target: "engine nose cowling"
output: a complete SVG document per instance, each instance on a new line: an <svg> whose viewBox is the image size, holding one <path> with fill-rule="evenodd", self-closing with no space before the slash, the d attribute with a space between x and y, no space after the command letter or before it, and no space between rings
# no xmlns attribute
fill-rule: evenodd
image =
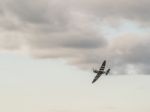
<svg viewBox="0 0 150 112"><path fill-rule="evenodd" d="M96 70L93 69L94 74L95 73L98 73L100 71Z"/></svg>

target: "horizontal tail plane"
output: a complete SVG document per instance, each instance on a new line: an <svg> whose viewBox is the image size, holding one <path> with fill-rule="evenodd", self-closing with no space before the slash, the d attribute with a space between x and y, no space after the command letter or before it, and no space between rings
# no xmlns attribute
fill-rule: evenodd
<svg viewBox="0 0 150 112"><path fill-rule="evenodd" d="M108 75L110 71L110 69L108 69L105 74Z"/></svg>

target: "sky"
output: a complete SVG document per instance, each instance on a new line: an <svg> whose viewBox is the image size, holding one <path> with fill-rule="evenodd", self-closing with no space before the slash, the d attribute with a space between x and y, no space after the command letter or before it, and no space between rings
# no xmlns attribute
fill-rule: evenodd
<svg viewBox="0 0 150 112"><path fill-rule="evenodd" d="M84 112L97 112L101 111L106 112L139 112L143 111L148 112L150 111L150 86L149 88L150 80L149 76L150 72L150 37L150 20L149 9L150 1L146 0L104 0L38 0L34 1L28 0L0 0L0 84L1 88L0 93L0 111L7 112ZM107 67L111 67L111 72L109 76L103 76L96 83L92 85L91 82L95 75L92 71L93 68L98 69L103 60L107 60Z"/></svg>

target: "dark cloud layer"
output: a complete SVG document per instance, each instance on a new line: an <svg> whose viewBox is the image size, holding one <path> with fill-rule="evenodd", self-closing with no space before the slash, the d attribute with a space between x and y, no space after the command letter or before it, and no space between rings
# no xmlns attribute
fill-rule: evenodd
<svg viewBox="0 0 150 112"><path fill-rule="evenodd" d="M149 29L150 17L149 13L150 7L149 9L150 2L147 0L129 0L118 0L114 1L110 0L94 0L90 1L86 0L40 0L36 1L26 0L8 0L4 1L0 0L0 50L14 51L18 51L24 52L24 50L28 50L31 55L36 58L62 58L67 60L71 64L73 64L83 68L90 68L100 63L104 59L110 60L110 65L112 65L115 73L130 73L130 70L139 73L146 74L150 73L150 60L149 62L150 54L150 45L149 32L143 32L142 36L135 33L131 34L132 33L127 34L121 33L119 37L114 37L110 39L106 38L101 29L107 24L114 29L117 29L120 22L126 20L135 23L139 25L146 25L146 27L142 27L142 29Z"/></svg>

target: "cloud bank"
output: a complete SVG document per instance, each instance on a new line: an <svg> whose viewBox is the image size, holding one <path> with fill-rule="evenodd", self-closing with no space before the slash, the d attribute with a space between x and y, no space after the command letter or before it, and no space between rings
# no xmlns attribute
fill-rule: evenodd
<svg viewBox="0 0 150 112"><path fill-rule="evenodd" d="M150 20L149 9L150 1L146 0L139 1L135 0L114 0L116 1L108 0L94 0L90 1L84 0L40 0L36 1L26 0L8 0L4 1L0 0L0 51L14 51L23 52L27 51L32 57L39 58L61 58L67 60L71 64L84 68L91 68L91 66L98 64L100 60L106 59L110 61L115 73L128 73L132 72L144 74L150 74L150 51L149 26ZM131 29L136 31L134 32L128 32L124 33L120 32L119 28L122 24L122 22L129 22L136 24L139 29ZM102 29L107 25L113 29L117 30L119 35L107 38ZM142 35L137 34L138 30L142 30ZM108 32L109 34L109 29L105 28Z"/></svg>

